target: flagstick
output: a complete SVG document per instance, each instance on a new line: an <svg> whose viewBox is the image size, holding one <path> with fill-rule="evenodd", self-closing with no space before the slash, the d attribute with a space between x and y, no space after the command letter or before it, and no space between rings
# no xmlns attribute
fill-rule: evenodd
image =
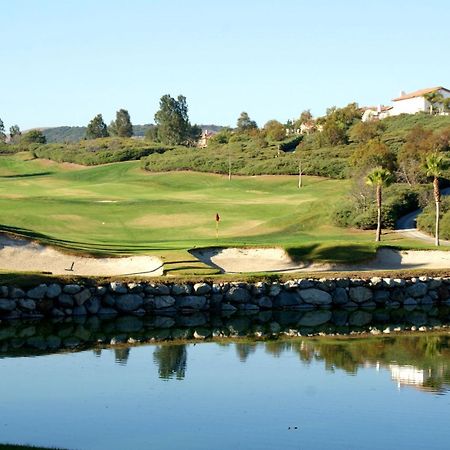
<svg viewBox="0 0 450 450"><path fill-rule="evenodd" d="M300 189L302 186L302 168L301 161L299 161L298 171L299 169L298 176L298 188Z"/></svg>
<svg viewBox="0 0 450 450"><path fill-rule="evenodd" d="M216 221L216 239L218 242L219 236L219 221Z"/></svg>

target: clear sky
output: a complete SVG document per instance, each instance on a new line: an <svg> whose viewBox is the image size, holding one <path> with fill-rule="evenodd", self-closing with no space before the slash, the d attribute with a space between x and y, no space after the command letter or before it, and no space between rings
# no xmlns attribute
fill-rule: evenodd
<svg viewBox="0 0 450 450"><path fill-rule="evenodd" d="M187 96L191 123L234 125L241 111L246 111L260 125L273 118L283 121L297 117L303 109L310 108L315 115L321 115L331 105L343 106L354 100L361 105L387 103L402 90L408 91L439 85L450 87L450 28L447 23L450 7L448 0L381 0L373 1L349 0L94 0L0 0L0 116L8 127L16 123L23 129L40 126L85 125L96 113L102 113L107 124L121 107L129 110L133 123L152 123L161 96L167 94Z"/></svg>

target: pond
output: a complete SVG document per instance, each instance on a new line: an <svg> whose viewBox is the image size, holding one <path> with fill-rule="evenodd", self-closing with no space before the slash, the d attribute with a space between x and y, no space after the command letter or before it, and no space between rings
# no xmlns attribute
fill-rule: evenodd
<svg viewBox="0 0 450 450"><path fill-rule="evenodd" d="M72 449L213 449L324 449L377 449L381 448L442 449L448 446L448 416L450 409L450 335L442 333L348 338L324 337L317 338L299 337L257 341L244 337L208 342L177 341L140 345L119 344L113 348L95 342L103 334L107 339L121 331L123 336L132 335L115 323L97 324L95 332L84 323L15 323L15 334L3 335L3 348L0 359L0 443L13 443ZM51 336L60 338L60 347L50 348ZM76 338L81 343L84 332L84 346L75 347ZM34 346L23 345L28 339Z"/></svg>

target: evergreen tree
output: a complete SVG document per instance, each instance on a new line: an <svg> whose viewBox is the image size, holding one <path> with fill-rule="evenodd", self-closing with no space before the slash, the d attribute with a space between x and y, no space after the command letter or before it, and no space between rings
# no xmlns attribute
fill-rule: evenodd
<svg viewBox="0 0 450 450"><path fill-rule="evenodd" d="M248 131L253 129L257 129L257 125L255 121L251 120L247 112L242 112L239 117L237 121L237 129L239 132L243 132Z"/></svg>
<svg viewBox="0 0 450 450"><path fill-rule="evenodd" d="M111 122L109 129L111 135L122 137L129 137L133 136L133 128L128 111L124 109L120 109L120 110L116 112L116 120Z"/></svg>
<svg viewBox="0 0 450 450"><path fill-rule="evenodd" d="M4 142L6 139L5 129L3 121L0 118L0 142Z"/></svg>
<svg viewBox="0 0 450 450"><path fill-rule="evenodd" d="M98 114L91 120L87 127L86 134L86 139L93 139L105 137L109 137L107 126L104 122L101 114Z"/></svg>
<svg viewBox="0 0 450 450"><path fill-rule="evenodd" d="M160 108L154 116L158 132L158 140L164 144L176 145L188 143L191 127L188 116L188 109L185 96L179 95L176 100L169 95L163 95L160 100Z"/></svg>
<svg viewBox="0 0 450 450"><path fill-rule="evenodd" d="M14 125L10 127L9 132L10 130L10 135L11 141L15 141L21 136L21 132L19 127L18 125Z"/></svg>

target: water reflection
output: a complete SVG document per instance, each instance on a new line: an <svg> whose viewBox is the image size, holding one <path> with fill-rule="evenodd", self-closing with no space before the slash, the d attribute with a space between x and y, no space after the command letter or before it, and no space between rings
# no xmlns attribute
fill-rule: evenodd
<svg viewBox="0 0 450 450"><path fill-rule="evenodd" d="M159 377L167 380L176 377L177 380L181 380L185 377L187 361L187 350L185 345L165 344L167 345L158 346L153 353L153 359L158 368Z"/></svg>
<svg viewBox="0 0 450 450"><path fill-rule="evenodd" d="M262 351L278 359L285 355L295 355L303 366L320 361L328 372L341 372L354 376L362 369L370 367L376 370L390 370L392 380L400 387L411 386L424 390L440 392L447 390L450 384L450 338L449 334L412 336L412 335L371 337L345 339L319 338L303 338L303 336L332 333L348 333L354 330L368 331L377 326L379 330L411 328L419 326L446 326L449 322L450 308L431 307L426 309L406 310L377 310L370 312L372 323L360 324L367 320L368 311L322 310L303 312L282 311L229 317L223 316L211 316L199 313L187 316L122 317L115 319L101 320L97 317L43 321L19 321L0 324L0 358L5 358L91 349L96 357L103 357L102 348L112 346L116 364L124 366L133 358L133 347L129 344L150 343L157 344L153 353L153 362L158 370L159 377L166 380L183 380L188 374L188 356L192 344L179 343L181 339L186 340L230 337L241 338L237 342L221 341L214 345L221 346L233 346L238 360L245 364ZM360 325L351 327L349 321L359 321Z"/></svg>

